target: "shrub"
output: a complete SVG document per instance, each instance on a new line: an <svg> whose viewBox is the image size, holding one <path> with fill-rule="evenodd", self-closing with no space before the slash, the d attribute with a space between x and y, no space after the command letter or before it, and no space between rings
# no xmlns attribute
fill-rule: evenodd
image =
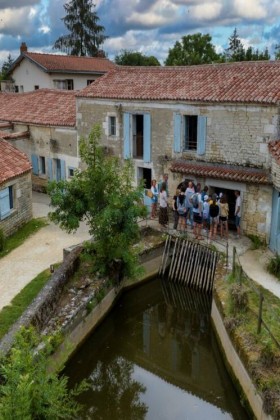
<svg viewBox="0 0 280 420"><path fill-rule="evenodd" d="M264 366L269 368L270 367L275 363L276 357L273 347L271 342L266 342L264 346L262 348L260 352L260 358L261 362Z"/></svg>
<svg viewBox="0 0 280 420"><path fill-rule="evenodd" d="M267 265L267 269L269 273L275 276L280 280L280 257L277 253L275 256L271 257Z"/></svg>
<svg viewBox="0 0 280 420"><path fill-rule="evenodd" d="M248 237L251 241L252 242L251 247L251 249L255 250L256 249L265 248L266 246L266 241L262 239L258 236L254 235L248 235Z"/></svg>
<svg viewBox="0 0 280 420"><path fill-rule="evenodd" d="M242 284L232 284L229 290L230 302L230 312L233 314L243 313L247 311L248 307L249 300L248 297L248 292Z"/></svg>
<svg viewBox="0 0 280 420"><path fill-rule="evenodd" d="M2 229L0 229L0 252L3 251L4 251L5 245L5 238L6 240L4 233Z"/></svg>

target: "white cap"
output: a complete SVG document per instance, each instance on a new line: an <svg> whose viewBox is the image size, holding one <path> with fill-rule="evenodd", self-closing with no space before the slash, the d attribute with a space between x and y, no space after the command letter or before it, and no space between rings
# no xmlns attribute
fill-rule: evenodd
<svg viewBox="0 0 280 420"><path fill-rule="evenodd" d="M207 201L209 197L207 196L209 195L205 195L204 197L204 201Z"/></svg>

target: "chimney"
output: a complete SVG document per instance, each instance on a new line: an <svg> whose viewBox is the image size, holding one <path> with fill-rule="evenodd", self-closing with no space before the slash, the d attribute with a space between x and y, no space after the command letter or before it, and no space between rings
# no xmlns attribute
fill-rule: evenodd
<svg viewBox="0 0 280 420"><path fill-rule="evenodd" d="M22 42L21 46L20 47L20 52L21 54L25 52L27 52L28 48L27 50L27 46L25 42Z"/></svg>

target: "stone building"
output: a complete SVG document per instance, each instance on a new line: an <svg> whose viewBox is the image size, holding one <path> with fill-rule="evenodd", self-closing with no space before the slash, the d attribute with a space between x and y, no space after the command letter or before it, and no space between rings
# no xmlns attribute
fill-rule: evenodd
<svg viewBox="0 0 280 420"><path fill-rule="evenodd" d="M222 192L227 194L230 206L230 223L234 221L235 190L240 190L242 201L242 226L244 233L257 235L269 242L271 236L272 196L278 193L279 187L272 178L272 158L268 146L271 141L277 141L279 137L280 62L244 62L186 67L123 67L110 72L77 94L77 128L79 136L86 136L94 123L100 123L103 128L102 144L113 153L123 158L132 158L135 166L135 181L145 178L148 187L152 178L160 179L165 172L169 172L169 190L171 194L182 180L192 180L208 186L211 193Z"/></svg>
<svg viewBox="0 0 280 420"><path fill-rule="evenodd" d="M32 218L32 202L31 165L26 155L18 150L0 137L0 229L2 229L5 235L9 236L21 226Z"/></svg>
<svg viewBox="0 0 280 420"><path fill-rule="evenodd" d="M33 169L33 188L40 190L44 189L48 180L57 180L70 178L79 165L76 123L76 115L75 92L41 89L39 90L19 95L14 93L0 93L0 129L3 131L1 136L20 150L26 153L32 163Z"/></svg>

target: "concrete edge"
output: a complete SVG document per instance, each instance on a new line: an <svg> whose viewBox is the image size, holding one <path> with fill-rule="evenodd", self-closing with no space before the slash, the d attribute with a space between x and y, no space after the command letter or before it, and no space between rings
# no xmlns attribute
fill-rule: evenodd
<svg viewBox="0 0 280 420"><path fill-rule="evenodd" d="M263 401L246 370L235 349L224 325L222 317L213 298L212 305L211 316L217 337L225 358L228 370L231 376L233 375L238 382L243 392L256 419L261 420L272 420L271 416L266 414L263 410Z"/></svg>

